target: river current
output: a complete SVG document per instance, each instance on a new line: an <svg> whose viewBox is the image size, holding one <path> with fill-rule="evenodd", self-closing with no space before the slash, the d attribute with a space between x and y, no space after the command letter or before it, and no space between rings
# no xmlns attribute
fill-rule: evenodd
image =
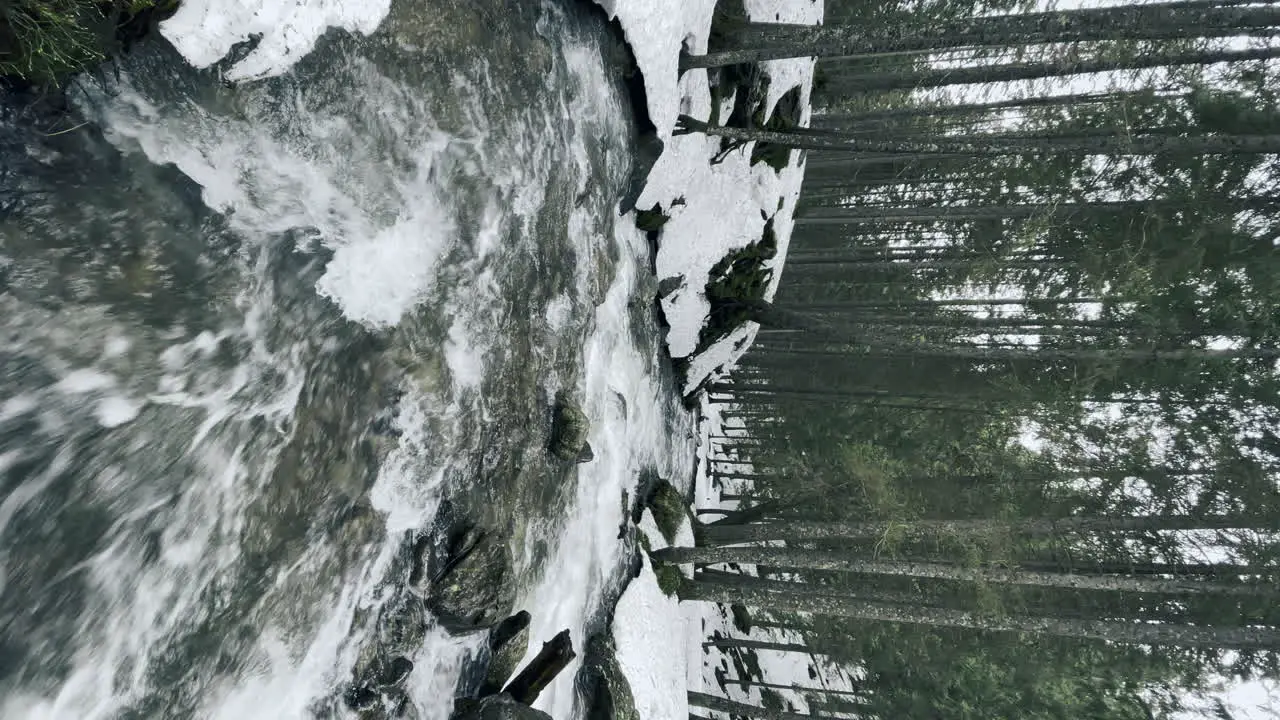
<svg viewBox="0 0 1280 720"><path fill-rule="evenodd" d="M379 607L396 601L405 544L431 526L445 500L511 532L522 606L533 614L532 647L568 626L580 642L622 582L630 551L618 538L622 492L633 490L640 472L685 472L688 427L663 369L646 241L616 209L631 163L634 129L617 65L618 48L601 19L577 2L404 0L366 37L332 29L288 71L272 78L229 83L221 66L196 70L158 37L142 43L120 63L70 89L68 110L32 117L28 99L6 99L0 111L0 577L0 718L340 718L352 714L339 699ZM460 674L481 640L451 636L430 622L406 688L412 717L445 718ZM551 402L559 389L575 394L592 420L593 462L567 468L546 454ZM551 687L539 703L560 719L577 713L571 681Z"/></svg>

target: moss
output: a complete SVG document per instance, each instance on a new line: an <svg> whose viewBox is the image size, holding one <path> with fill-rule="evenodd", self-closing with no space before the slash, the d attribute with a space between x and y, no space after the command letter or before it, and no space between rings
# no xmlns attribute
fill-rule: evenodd
<svg viewBox="0 0 1280 720"><path fill-rule="evenodd" d="M684 576L677 566L664 563L655 563L654 570L659 588L666 595L670 597L676 597L684 580Z"/></svg>
<svg viewBox="0 0 1280 720"><path fill-rule="evenodd" d="M154 20L175 10L179 0L8 0L0 4L0 75L33 84L59 84L71 75L89 68L103 61L130 39L141 36Z"/></svg>
<svg viewBox="0 0 1280 720"><path fill-rule="evenodd" d="M645 533L641 532L638 535L639 539L639 543L643 550L647 553L651 553L652 551L651 543L648 537Z"/></svg>
<svg viewBox="0 0 1280 720"><path fill-rule="evenodd" d="M669 545L674 545L676 537L681 525L688 517L688 510L683 497L671 484L665 481L659 481L646 503L653 513L655 521L664 538Z"/></svg>

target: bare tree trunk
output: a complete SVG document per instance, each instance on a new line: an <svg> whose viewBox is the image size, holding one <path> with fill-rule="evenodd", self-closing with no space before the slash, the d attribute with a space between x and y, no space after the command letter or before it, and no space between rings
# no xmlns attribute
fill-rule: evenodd
<svg viewBox="0 0 1280 720"><path fill-rule="evenodd" d="M893 622L1003 632L1018 632L1084 638L1123 643L1233 649L1273 649L1280 645L1280 631L1272 627L1219 627L1108 621L1076 618L1002 616L986 616L962 610L882 604L851 598L813 593L785 593L696 581L686 581L679 595L685 600L743 604L755 607L807 612L872 621Z"/></svg>
<svg viewBox="0 0 1280 720"><path fill-rule="evenodd" d="M862 697L863 693L856 691L845 691L816 687L789 685L755 681L750 679L730 678L725 678L725 685L733 684L744 688L753 687L772 689L784 689L802 693L808 693L826 695L839 696Z"/></svg>
<svg viewBox="0 0 1280 720"><path fill-rule="evenodd" d="M695 706L727 713L732 715L759 718L763 720L816 720L820 718L829 718L840 720L831 716L804 714L772 709L740 703L720 697L692 691L688 691L688 704Z"/></svg>
<svg viewBox="0 0 1280 720"><path fill-rule="evenodd" d="M701 647L708 648L733 648L757 650L770 650L782 652L793 652L807 654L817 654L818 652L806 645L800 644L771 642L729 638L704 641Z"/></svg>
<svg viewBox="0 0 1280 720"><path fill-rule="evenodd" d="M1211 595L1268 598L1280 597L1280 590L1272 586L1218 583L1185 579L1165 579L1149 576L1098 575L1044 572L1016 569L967 567L940 563L902 561L880 561L841 557L833 552L773 547L670 547L654 552L655 559L676 563L749 563L774 567L839 571L868 574L1086 590L1135 592L1178 595Z"/></svg>
<svg viewBox="0 0 1280 720"><path fill-rule="evenodd" d="M1184 515L1150 515L1111 518L1107 517L1075 516L1055 519L1044 518L1015 521L987 520L922 520L912 521L824 522L802 521L733 525L722 523L695 527L695 536L699 545L721 545L766 540L796 540L877 538L893 532L900 532L910 535L968 535L997 532L1004 532L1033 537L1042 537L1071 532L1138 531L1205 529L1271 529L1275 522L1265 516L1231 515L1201 517Z"/></svg>
<svg viewBox="0 0 1280 720"><path fill-rule="evenodd" d="M570 631L566 629L557 634L552 640L545 642L542 649L535 658L509 682L502 691L509 694L518 702L528 705L533 703L545 687L576 657L570 638Z"/></svg>

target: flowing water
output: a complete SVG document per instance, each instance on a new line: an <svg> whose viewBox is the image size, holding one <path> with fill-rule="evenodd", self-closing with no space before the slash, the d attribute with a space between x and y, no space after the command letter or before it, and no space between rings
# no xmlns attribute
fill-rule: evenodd
<svg viewBox="0 0 1280 720"><path fill-rule="evenodd" d="M32 119L18 102L0 108L0 506L0 718L292 718L348 716L340 695L381 608L402 601L404 551L416 532L430 530L445 499L478 521L508 530L516 553L521 605L534 613L532 647L568 626L579 645L619 586L629 550L617 539L621 495L644 469L683 472L686 426L661 367L645 241L615 212L635 138L604 22L575 3L531 0L404 1L366 38L331 30L283 76L237 84L224 83L217 68L197 72L158 39L142 44L115 70L73 89L70 115ZM479 651L477 636L451 637L429 620L407 687L409 717L445 718L465 663ZM594 462L566 468L545 453L551 399L563 387L575 392L593 421ZM571 683L560 679L539 702L561 719L576 712Z"/></svg>

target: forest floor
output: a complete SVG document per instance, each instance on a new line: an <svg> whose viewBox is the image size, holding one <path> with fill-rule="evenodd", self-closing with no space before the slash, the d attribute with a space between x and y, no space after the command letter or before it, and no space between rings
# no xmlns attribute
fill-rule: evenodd
<svg viewBox="0 0 1280 720"><path fill-rule="evenodd" d="M751 321L738 325L719 338L705 332L713 308L705 290L716 265L736 252L760 242L770 228L776 238L777 253L764 264L771 273L762 299L771 300L779 281L804 172L802 154L793 151L779 170L758 158L754 164L750 146L723 154L721 138L700 134L674 135L678 115L728 118L734 110L735 94L725 74L692 69L681 76L677 68L681 49L696 55L706 51L716 0L597 0L621 25L644 78L649 116L665 146L637 203L638 210L658 210L667 219L658 232L656 271L669 290L659 302L669 328L666 341L671 356L684 371L686 392L696 389L706 378L728 371L751 343L759 327ZM789 92L797 98L798 124L807 125L813 62L807 59L770 61L761 66L770 82L760 88L759 110L769 118ZM742 3L751 19L814 25L822 20L822 0L731 0ZM713 74L720 87L713 92Z"/></svg>
<svg viewBox="0 0 1280 720"><path fill-rule="evenodd" d="M714 321L706 287L733 257L773 234L776 250L763 263L768 278L762 299L771 300L778 286L804 172L801 153L788 153L784 167L754 159L751 146L726 152L719 137L673 134L678 115L727 118L734 112L736 96L748 87L731 88L727 73L678 72L679 52L705 52L717 0L597 0L621 25L644 79L648 114L665 146L635 207L658 219L656 273L664 291L659 303L668 326L666 342L669 353L684 372L685 393L693 392L706 381L730 370L755 337L759 325L749 321L713 334L706 330ZM736 628L725 606L680 602L664 593L647 557L639 577L630 584L618 604L613 625L618 660L632 688L640 720L684 720L691 715L682 689L711 692L718 686L729 698L760 703L759 688L723 687L726 675L786 684L812 682L815 672L822 683L840 689L851 681L823 664L763 650L746 659L736 650L703 649L703 640L714 635L783 641L780 630ZM798 59L763 63L765 84L757 84L759 108L748 108L766 118L779 111L790 93L798 123L807 126L813 61ZM713 486L707 467L718 454L709 437L724 434L717 410L702 402L697 470L691 479L672 480L692 494L694 508L721 507L720 489ZM740 0L751 19L806 24L822 21L822 0ZM641 528L654 550L666 544L647 512ZM687 523L675 544L693 544Z"/></svg>

